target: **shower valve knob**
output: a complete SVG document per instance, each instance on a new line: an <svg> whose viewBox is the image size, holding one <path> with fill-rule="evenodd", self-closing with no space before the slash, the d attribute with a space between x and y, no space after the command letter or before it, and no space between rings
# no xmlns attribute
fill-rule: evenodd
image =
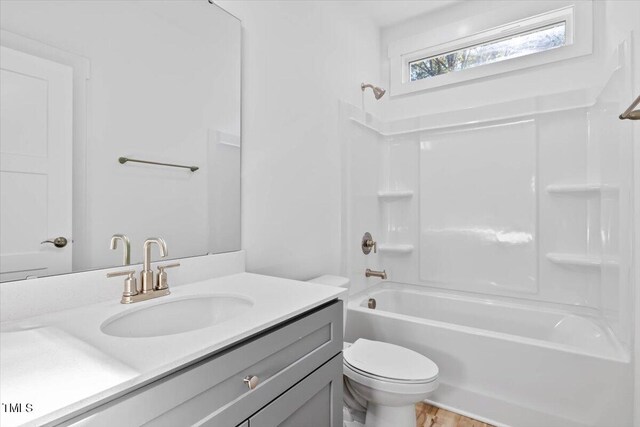
<svg viewBox="0 0 640 427"><path fill-rule="evenodd" d="M377 244L373 239L370 233L366 232L363 237L362 240L361 245L363 253L366 255L370 253L372 248L373 248L374 253L377 253Z"/></svg>

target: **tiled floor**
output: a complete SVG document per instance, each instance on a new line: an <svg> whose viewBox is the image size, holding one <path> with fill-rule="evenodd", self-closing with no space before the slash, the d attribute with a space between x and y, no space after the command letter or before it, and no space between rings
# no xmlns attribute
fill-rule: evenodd
<svg viewBox="0 0 640 427"><path fill-rule="evenodd" d="M418 427L493 427L492 425L469 418L456 413L452 412L424 403L420 403L416 405L416 416L417 420L416 425Z"/></svg>

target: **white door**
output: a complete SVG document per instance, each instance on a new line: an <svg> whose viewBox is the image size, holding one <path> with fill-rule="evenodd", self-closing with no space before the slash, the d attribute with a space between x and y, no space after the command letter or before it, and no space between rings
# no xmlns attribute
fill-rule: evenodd
<svg viewBox="0 0 640 427"><path fill-rule="evenodd" d="M67 66L0 46L0 270L0 281L15 280L27 277L71 272L72 250L72 89L73 68ZM54 243L45 243L58 238Z"/></svg>

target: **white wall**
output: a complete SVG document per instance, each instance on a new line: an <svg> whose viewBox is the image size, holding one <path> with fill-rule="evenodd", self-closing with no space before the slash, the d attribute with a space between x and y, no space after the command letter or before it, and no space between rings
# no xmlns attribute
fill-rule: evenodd
<svg viewBox="0 0 640 427"><path fill-rule="evenodd" d="M363 99L359 84L363 81L379 82L379 28L359 15L354 5L331 2L219 1L220 5L242 20L243 36L242 212L242 246L247 252L247 271L293 278L306 279L318 274L338 273L341 255L340 250L341 221L340 210L341 155L338 128L339 99L345 99L360 106ZM369 92L364 100L366 109L374 109L376 103Z"/></svg>
<svg viewBox="0 0 640 427"><path fill-rule="evenodd" d="M634 427L640 427L640 168L636 168L635 172L634 189L635 211L634 220L636 232L634 247L635 271L635 350L634 365L635 369L634 406ZM634 153L635 165L640 165L640 126L636 126L634 133ZM640 55L636 55L636 67L640 66ZM636 83L636 89L640 94L640 78Z"/></svg>
<svg viewBox="0 0 640 427"><path fill-rule="evenodd" d="M635 348L633 360L635 369L634 378L635 386L634 391L634 427L640 427L640 122L636 121L625 124L633 128L635 177L633 186L634 202L635 206L633 218L635 229L635 238L633 252L633 257L635 264L635 272L630 273L634 277L635 305ZM634 36L633 50L635 68L634 79L634 91L629 97L629 102L640 94L640 2L632 2L616 1L609 4L606 16L607 22L613 24L622 31L626 29L632 29Z"/></svg>
<svg viewBox="0 0 640 427"><path fill-rule="evenodd" d="M630 272L634 285L635 345L634 354L632 360L635 369L634 376L634 427L640 427L640 121L624 123L628 126L633 128L634 150L634 182L632 188L635 208L633 218L635 229L635 238L633 252L633 258L635 265L635 271ZM640 94L640 2L613 1L608 3L605 16L606 23L619 31L633 31L633 37L634 79L633 84L634 88L633 93L629 94L629 102Z"/></svg>
<svg viewBox="0 0 640 427"><path fill-rule="evenodd" d="M635 200L635 212L634 219L636 230L636 235L634 244L635 274L635 350L634 365L635 369L634 374L635 379L634 396L634 427L640 427L640 172L640 168L636 168L634 184ZM635 161L636 166L640 164L640 126L636 126L634 133L635 147L634 145ZM636 66L640 65L640 55L636 55ZM636 88L640 93L640 80L636 84Z"/></svg>

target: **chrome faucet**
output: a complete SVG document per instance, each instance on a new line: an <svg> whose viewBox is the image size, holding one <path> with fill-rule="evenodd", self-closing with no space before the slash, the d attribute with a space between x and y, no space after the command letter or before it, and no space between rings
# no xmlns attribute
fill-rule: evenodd
<svg viewBox="0 0 640 427"><path fill-rule="evenodd" d="M155 243L159 248L161 257L166 257L168 254L166 243L162 238L147 238L143 245L144 256L143 261L143 268L140 275L141 279L141 293L144 294L153 292L156 284L154 277L155 277L154 273L151 269L151 245Z"/></svg>
<svg viewBox="0 0 640 427"><path fill-rule="evenodd" d="M110 246L111 250L117 250L117 244L118 240L122 240L124 252L123 255L123 265L130 265L130 240L126 235L122 234L114 234L111 239Z"/></svg>
<svg viewBox="0 0 640 427"><path fill-rule="evenodd" d="M157 244L159 248L161 257L166 257L168 254L166 243L162 238L150 238L145 241L143 246L144 252L143 268L140 274L141 283L139 289L135 275L135 270L131 270L107 273L108 278L120 276L127 276L124 283L124 291L122 297L121 303L126 304L142 301L170 294L166 269L180 266L180 263L175 263L162 266L158 266L158 273L156 276L151 269L151 244ZM129 242L126 236L119 235L115 235L112 239L112 246L114 246L118 238L126 242L125 247L125 252L128 253Z"/></svg>

